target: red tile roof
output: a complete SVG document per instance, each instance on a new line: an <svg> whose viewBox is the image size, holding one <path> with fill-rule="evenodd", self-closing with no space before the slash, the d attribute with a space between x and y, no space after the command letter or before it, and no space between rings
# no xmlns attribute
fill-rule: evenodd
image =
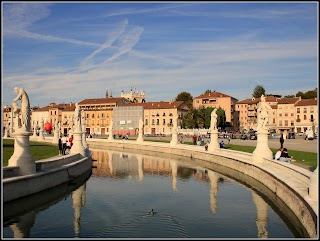
<svg viewBox="0 0 320 241"><path fill-rule="evenodd" d="M246 99L238 102L235 104L256 104L260 102L260 98L254 98L254 99L253 101L251 97L250 99ZM276 101L280 99L274 96L265 96L266 98L266 102L278 102Z"/></svg>
<svg viewBox="0 0 320 241"><path fill-rule="evenodd" d="M122 100L124 100L129 101L126 99L121 97L117 97L115 98L100 98L90 99L86 99L78 103L80 105L86 105L90 104L94 105L99 104L104 104L117 103Z"/></svg>
<svg viewBox="0 0 320 241"><path fill-rule="evenodd" d="M317 100L317 98L312 98L314 99L302 99L298 102L294 105L296 106L307 106L318 105Z"/></svg>
<svg viewBox="0 0 320 241"><path fill-rule="evenodd" d="M146 109L173 109L180 108L183 103L185 103L185 101L175 101L171 102L153 102L137 103L133 103L125 105L126 106L143 106L145 110Z"/></svg>
<svg viewBox="0 0 320 241"><path fill-rule="evenodd" d="M294 104L301 99L298 97L294 97L292 98L282 98L278 100L278 104Z"/></svg>
<svg viewBox="0 0 320 241"><path fill-rule="evenodd" d="M217 97L215 98L220 97L229 97L234 98L230 96L219 92L210 92L212 93L203 94L194 98L195 99L199 99L208 98Z"/></svg>
<svg viewBox="0 0 320 241"><path fill-rule="evenodd" d="M36 112L49 111L51 109L59 109L65 111L74 111L75 109L75 104L73 103L64 103L60 104L54 104L39 108L35 110L32 111Z"/></svg>

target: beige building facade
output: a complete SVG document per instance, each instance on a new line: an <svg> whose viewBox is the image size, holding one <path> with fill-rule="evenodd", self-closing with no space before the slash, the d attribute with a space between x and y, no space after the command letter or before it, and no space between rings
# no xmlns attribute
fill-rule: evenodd
<svg viewBox="0 0 320 241"><path fill-rule="evenodd" d="M102 135L108 134L109 130L109 126L113 116L113 109L117 106L126 105L132 102L124 98L118 97L114 98L110 97L110 98L86 99L78 103L80 109L85 111L86 117L86 123L87 133Z"/></svg>
<svg viewBox="0 0 320 241"><path fill-rule="evenodd" d="M312 98L314 99L302 99L299 101L294 105L295 111L295 118L294 131L297 133L302 132L306 133L306 130L311 129L316 133L318 133L318 105L317 98Z"/></svg>
<svg viewBox="0 0 320 241"><path fill-rule="evenodd" d="M182 101L171 101L167 102L155 102L137 103L127 105L129 106L143 106L144 135L157 135L161 134L170 135L173 133L173 122L175 117L178 116L178 129L182 124L182 120L183 116L187 113L190 108L188 107L186 102Z"/></svg>
<svg viewBox="0 0 320 241"><path fill-rule="evenodd" d="M235 110L239 113L239 126L240 131L243 131L252 129L256 129L257 123L257 113L258 105L260 101L260 98L256 98L252 97L251 99L247 99L237 102L235 106ZM276 129L277 109L277 100L278 98L274 96L266 96L266 103L270 105L273 111L269 111L269 116L268 120L267 125L270 129Z"/></svg>
<svg viewBox="0 0 320 241"><path fill-rule="evenodd" d="M193 106L194 108L207 107L217 108L221 107L225 112L226 117L226 121L232 123L233 126L235 130L240 128L239 127L239 118L238 113L235 108L235 106L238 101L239 100L235 98L225 94L218 92L210 92L212 93L203 94L194 98L193 101Z"/></svg>

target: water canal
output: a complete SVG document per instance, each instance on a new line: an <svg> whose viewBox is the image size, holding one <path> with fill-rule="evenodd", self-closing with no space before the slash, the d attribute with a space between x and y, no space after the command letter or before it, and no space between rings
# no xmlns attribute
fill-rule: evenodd
<svg viewBox="0 0 320 241"><path fill-rule="evenodd" d="M3 238L20 238L24 237L35 238L142 238L284 238L307 237L305 230L286 206L258 182L230 169L199 160L189 160L185 158L175 158L164 156L153 156L115 151L93 150L94 167L92 173L88 173L68 184L63 185L30 197L8 203L3 206L4 213Z"/></svg>

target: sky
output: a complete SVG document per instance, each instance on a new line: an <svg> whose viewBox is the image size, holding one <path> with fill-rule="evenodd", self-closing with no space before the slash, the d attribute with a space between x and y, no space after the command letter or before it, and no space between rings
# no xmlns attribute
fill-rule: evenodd
<svg viewBox="0 0 320 241"><path fill-rule="evenodd" d="M78 102L90 98L105 98L107 88L113 97L119 97L122 90L127 93L133 86L138 91L145 91L146 101L168 101L176 98L179 93L188 92L195 98L209 89L229 95L239 100L250 98L256 85L262 85L267 94L294 95L299 91L304 92L318 88L318 2L310 2L167 2L36 2L2 2L2 105L11 105L16 95L13 87L23 87L28 94L31 107L36 106L45 107L51 102L60 103Z"/></svg>

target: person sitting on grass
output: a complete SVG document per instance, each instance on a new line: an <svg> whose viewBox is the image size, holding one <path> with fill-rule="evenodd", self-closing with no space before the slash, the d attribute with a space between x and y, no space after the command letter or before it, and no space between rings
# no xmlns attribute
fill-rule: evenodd
<svg viewBox="0 0 320 241"><path fill-rule="evenodd" d="M280 148L275 155L275 160L279 160L282 152L283 150L283 148Z"/></svg>
<svg viewBox="0 0 320 241"><path fill-rule="evenodd" d="M287 151L287 148L283 148L283 149L280 156L279 160L282 161L291 163L290 162L290 157Z"/></svg>
<svg viewBox="0 0 320 241"><path fill-rule="evenodd" d="M219 144L220 148L225 148L223 139Z"/></svg>

